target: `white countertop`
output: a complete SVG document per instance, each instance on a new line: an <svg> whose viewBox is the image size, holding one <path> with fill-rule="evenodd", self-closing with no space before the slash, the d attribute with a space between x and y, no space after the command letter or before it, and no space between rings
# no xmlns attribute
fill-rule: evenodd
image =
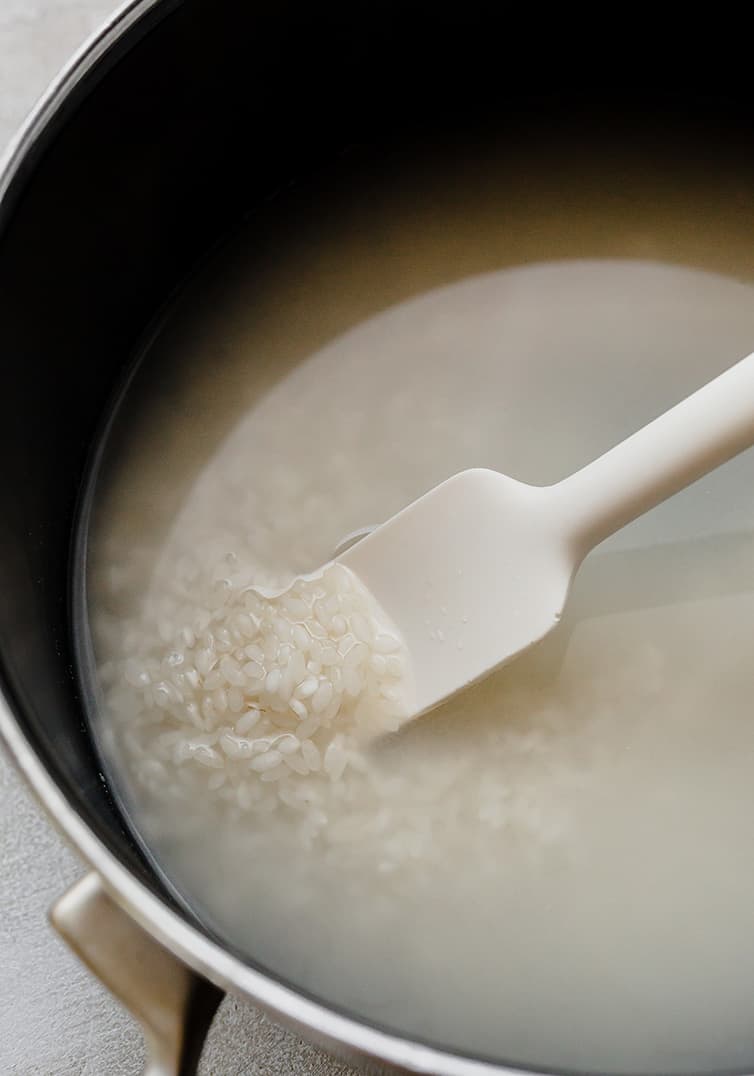
<svg viewBox="0 0 754 1076"><path fill-rule="evenodd" d="M7 1076L135 1076L141 1072L143 1054L139 1032L132 1021L57 939L45 920L49 906L84 871L76 858L60 840L8 762L0 746L0 1075ZM113 5L100 0L0 0L0 154L25 114L57 70ZM345 1076L352 1072L272 1024L248 1004L226 998L214 1023L200 1068L201 1076Z"/></svg>

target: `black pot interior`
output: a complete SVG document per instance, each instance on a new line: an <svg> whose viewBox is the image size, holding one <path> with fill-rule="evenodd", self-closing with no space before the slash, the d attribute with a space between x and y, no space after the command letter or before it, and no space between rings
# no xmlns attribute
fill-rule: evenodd
<svg viewBox="0 0 754 1076"><path fill-rule="evenodd" d="M542 125L610 140L640 128L662 138L669 120L705 153L711 131L749 132L749 103L677 90L672 96L634 95L554 91L565 64L540 54L538 67L550 73L532 90L506 34L506 17L459 12L451 19L383 8L244 5L220 0L157 4L68 96L12 184L0 223L0 333L5 381L0 403L0 442L4 467L4 495L0 526L0 661L5 691L29 740L78 813L123 862L159 890L110 799L82 716L70 642L70 552L77 502L102 419L145 332L195 265L252 213L263 219L272 198L291 183L334 191L352 175L390 162L398 169L406 147L424 147L432 162L463 150L464 139L493 136L502 144L533 138Z"/></svg>

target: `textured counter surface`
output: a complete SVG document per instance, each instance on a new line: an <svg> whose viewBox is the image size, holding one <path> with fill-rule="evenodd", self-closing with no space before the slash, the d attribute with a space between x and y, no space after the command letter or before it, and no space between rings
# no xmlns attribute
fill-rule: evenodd
<svg viewBox="0 0 754 1076"><path fill-rule="evenodd" d="M132 1021L66 950L47 925L46 914L51 903L83 872L80 863L60 840L8 762L0 746L0 1076L139 1076L143 1055L139 1033ZM30 107L65 60L92 31L112 5L93 0L0 0L0 154ZM247 1004L226 998L215 1022L201 1065L201 1076L347 1076L351 1072L272 1024Z"/></svg>

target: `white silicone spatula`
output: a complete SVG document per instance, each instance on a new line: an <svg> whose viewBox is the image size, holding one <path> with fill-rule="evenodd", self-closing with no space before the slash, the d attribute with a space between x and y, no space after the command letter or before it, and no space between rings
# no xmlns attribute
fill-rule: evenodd
<svg viewBox="0 0 754 1076"><path fill-rule="evenodd" d="M559 621L573 577L587 553L610 535L754 443L754 353L593 462L555 485L536 488L491 470L469 469L443 482L337 557L363 581L401 633L409 654L412 676L405 704L407 718L429 710L541 640Z"/></svg>

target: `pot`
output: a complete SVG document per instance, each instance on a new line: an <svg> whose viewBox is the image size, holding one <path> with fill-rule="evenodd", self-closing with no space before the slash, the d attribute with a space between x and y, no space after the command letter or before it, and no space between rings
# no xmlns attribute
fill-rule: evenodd
<svg viewBox="0 0 754 1076"><path fill-rule="evenodd" d="M149 1073L191 1073L204 1035L224 990L242 993L297 1031L368 1071L396 1071L453 1076L511 1073L511 1068L454 1054L374 1028L300 993L222 947L177 907L141 854L109 794L85 723L73 668L70 616L70 547L78 500L96 430L146 328L199 259L286 183L304 182L347 146L364 141L392 152L421 131L460 127L470 134L493 122L519 136L540 105L530 97L505 120L501 102L520 73L511 57L501 78L498 46L507 18L469 10L428 23L419 7L392 13L348 5L235 5L226 0L138 0L123 7L82 50L47 93L15 142L0 174L0 336L5 363L0 446L7 462L0 530L0 678L0 730L16 763L55 822L92 869L52 910L53 925L145 1025ZM558 64L542 54L538 61L557 82Z"/></svg>

